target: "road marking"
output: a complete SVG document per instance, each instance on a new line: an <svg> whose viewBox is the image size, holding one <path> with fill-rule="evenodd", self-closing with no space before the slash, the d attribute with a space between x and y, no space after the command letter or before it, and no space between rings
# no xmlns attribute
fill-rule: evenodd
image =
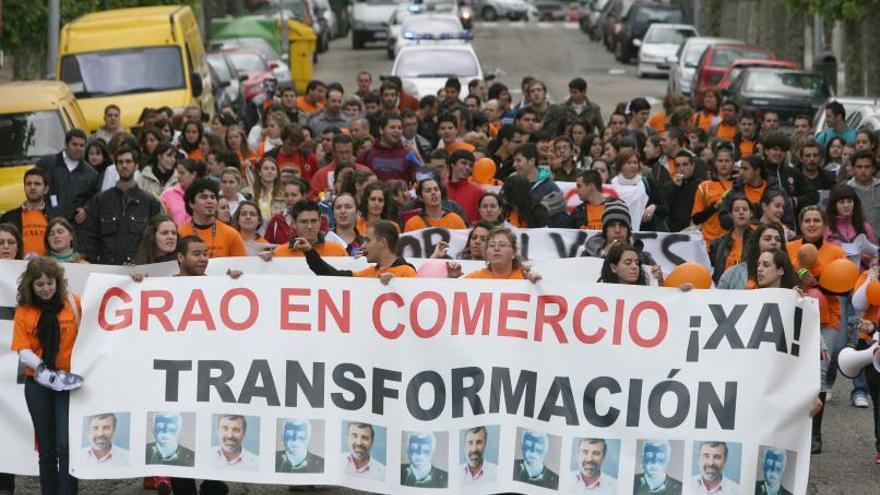
<svg viewBox="0 0 880 495"><path fill-rule="evenodd" d="M507 24L508 27L515 28L520 28L520 29L528 27L527 23L523 23L519 22L517 23L513 23Z"/></svg>
<svg viewBox="0 0 880 495"><path fill-rule="evenodd" d="M565 22L562 26L566 29L579 29L580 27L578 23L576 22Z"/></svg>
<svg viewBox="0 0 880 495"><path fill-rule="evenodd" d="M622 69L614 68L615 69L610 69L608 70L608 74L613 75L622 75L626 74L626 70Z"/></svg>
<svg viewBox="0 0 880 495"><path fill-rule="evenodd" d="M486 21L479 23L479 27L497 28L500 24L496 21Z"/></svg>
<svg viewBox="0 0 880 495"><path fill-rule="evenodd" d="M550 22L546 22L542 21L543 22L537 22L536 25L539 28L545 29L547 28L551 28L555 25L554 24Z"/></svg>

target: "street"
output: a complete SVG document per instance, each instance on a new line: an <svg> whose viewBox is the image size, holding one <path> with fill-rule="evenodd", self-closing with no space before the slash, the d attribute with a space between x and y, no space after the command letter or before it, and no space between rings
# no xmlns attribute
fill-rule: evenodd
<svg viewBox="0 0 880 495"><path fill-rule="evenodd" d="M498 79L508 86L517 101L520 96L519 84L522 76L531 75L544 81L554 101L559 102L567 97L567 84L570 79L579 76L584 77L589 85L587 96L602 107L605 119L617 103L628 101L637 96L646 96L656 106L665 93L666 83L665 79L638 79L634 65L622 66L600 44L591 42L573 23L481 23L477 21L473 43L486 74L498 73ZM833 398L825 414L824 435L825 445L823 454L812 456L809 494L877 495L880 491L880 466L873 463L874 449L870 409L857 409L848 405L849 384L838 381ZM353 91L357 70L368 70L374 75L374 84L378 84L378 76L390 72L391 62L386 55L384 42L369 44L367 49L354 51L349 38L334 40L328 53L321 54L315 77L325 82L337 81L343 84L347 92ZM155 493L142 491L140 479L106 481L82 481L79 493L94 495ZM285 486L232 484L230 494L276 494L289 493ZM18 478L16 495L39 494L36 478ZM310 493L331 495L359 493L351 490L333 488L300 489L293 493ZM758 404L741 404L740 407L762 407Z"/></svg>

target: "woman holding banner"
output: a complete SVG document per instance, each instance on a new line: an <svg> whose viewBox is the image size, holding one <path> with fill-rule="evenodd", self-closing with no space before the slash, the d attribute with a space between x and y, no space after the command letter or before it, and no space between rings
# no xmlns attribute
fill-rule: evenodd
<svg viewBox="0 0 880 495"><path fill-rule="evenodd" d="M729 215L733 221L733 228L723 235L713 240L709 247L709 258L714 270L713 281L717 284L725 270L734 266L742 261L744 247L748 242L752 232L751 224L752 214L751 206L745 196L738 194L729 201Z"/></svg>
<svg viewBox="0 0 880 495"><path fill-rule="evenodd" d="M641 174L642 165L638 154L627 152L616 156L615 165L618 171L618 175L612 179L611 184L618 186L635 186L641 188L648 199L641 220L641 226L639 230L648 231L664 232L668 231L666 221L667 207L664 190L651 174Z"/></svg>
<svg viewBox="0 0 880 495"><path fill-rule="evenodd" d="M760 254L757 261L756 274L756 282L757 288L797 288L798 284L798 277L786 253L778 248L774 248Z"/></svg>
<svg viewBox="0 0 880 495"><path fill-rule="evenodd" d="M546 207L532 197L531 191L532 186L526 178L518 174L513 174L506 179L501 191L504 204L504 214L502 215L511 226L518 228L538 228L547 227L549 223L549 213Z"/></svg>
<svg viewBox="0 0 880 495"><path fill-rule="evenodd" d="M626 243L618 243L611 247L606 255L602 269L600 278L597 282L615 284L649 286L647 276L642 268L641 256L637 248L630 244Z"/></svg>
<svg viewBox="0 0 880 495"><path fill-rule="evenodd" d="M485 268L467 274L463 278L484 279L527 279L534 283L541 280L541 275L524 265L518 254L517 238L513 231L507 228L501 227L492 230L489 234L485 245L484 258L487 264ZM447 264L447 274L449 278L458 278L462 276L462 266L458 263L450 260Z"/></svg>
<svg viewBox="0 0 880 495"><path fill-rule="evenodd" d="M177 225L169 217L162 215L156 215L150 221L145 230L136 258L136 264L141 265L171 261L176 261L176 251L178 235Z"/></svg>
<svg viewBox="0 0 880 495"><path fill-rule="evenodd" d="M740 290L757 288L757 264L760 254L768 250L781 248L784 241L784 232L777 226L761 224L751 234L748 241L745 245L744 260L724 271L716 285L720 289L736 289Z"/></svg>
<svg viewBox="0 0 880 495"><path fill-rule="evenodd" d="M33 423L38 447L41 494L46 495L77 494L78 480L69 474L69 451L68 416L70 391L82 385L82 378L70 373L72 352L80 321L81 308L79 298L68 291L63 267L51 257L40 257L30 261L19 280L16 311L14 316L12 350L17 351L22 362L26 365L25 398Z"/></svg>

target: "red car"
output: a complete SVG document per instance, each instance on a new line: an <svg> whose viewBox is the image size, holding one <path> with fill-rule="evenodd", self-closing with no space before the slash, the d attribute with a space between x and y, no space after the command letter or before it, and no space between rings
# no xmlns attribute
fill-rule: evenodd
<svg viewBox="0 0 880 495"><path fill-rule="evenodd" d="M718 85L721 81L728 67L734 60L747 58L752 59L777 60L777 55L773 50L755 45L727 44L709 45L701 56L694 74L694 81L692 85L692 92L694 103L698 105L704 91L708 88Z"/></svg>
<svg viewBox="0 0 880 495"><path fill-rule="evenodd" d="M754 67L765 67L789 69L800 70L802 66L797 62L781 60L770 60L745 58L735 60L729 65L717 87L722 90L729 88L732 82L744 69Z"/></svg>
<svg viewBox="0 0 880 495"><path fill-rule="evenodd" d="M263 55L256 51L247 49L228 49L222 51L230 60L239 75L244 75L248 78L243 81L243 85L246 99L249 102L261 94L266 89L267 81L271 80L276 82L273 70L277 65L277 63L268 61Z"/></svg>

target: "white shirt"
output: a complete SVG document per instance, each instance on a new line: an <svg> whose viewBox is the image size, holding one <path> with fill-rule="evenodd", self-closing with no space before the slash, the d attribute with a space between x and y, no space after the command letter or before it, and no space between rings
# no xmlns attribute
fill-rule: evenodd
<svg viewBox="0 0 880 495"><path fill-rule="evenodd" d="M76 169L80 161L69 158L65 151L62 151L62 157L64 162L68 170L72 173Z"/></svg>
<svg viewBox="0 0 880 495"><path fill-rule="evenodd" d="M343 474L350 476L379 481L384 481L386 468L382 463L371 457L365 466L358 468L351 457L350 453L345 453L343 459Z"/></svg>
<svg viewBox="0 0 880 495"><path fill-rule="evenodd" d="M129 451L113 444L108 454L102 457L98 457L96 453L89 447L83 449L84 457L85 457L84 464L88 466L105 466L109 467L128 466L129 462Z"/></svg>
<svg viewBox="0 0 880 495"><path fill-rule="evenodd" d="M214 450L212 462L215 467L233 470L257 470L259 466L258 456L246 450L242 449L238 456L229 461L225 455L221 446L217 446Z"/></svg>
<svg viewBox="0 0 880 495"><path fill-rule="evenodd" d="M738 484L726 478L722 477L721 483L713 490L710 491L705 487L701 474L692 478L691 483L691 493L695 494L728 495L738 495L740 492Z"/></svg>
<svg viewBox="0 0 880 495"><path fill-rule="evenodd" d="M600 475L597 481L588 486L580 471L574 471L571 473L572 479L569 489L569 493L586 493L608 495L613 495L617 493L617 480L603 472Z"/></svg>
<svg viewBox="0 0 880 495"><path fill-rule="evenodd" d="M464 472L462 484L466 485L498 481L497 473L498 469L497 465L484 461L480 469L477 473L472 475L471 471L466 463L461 465L460 470Z"/></svg>

